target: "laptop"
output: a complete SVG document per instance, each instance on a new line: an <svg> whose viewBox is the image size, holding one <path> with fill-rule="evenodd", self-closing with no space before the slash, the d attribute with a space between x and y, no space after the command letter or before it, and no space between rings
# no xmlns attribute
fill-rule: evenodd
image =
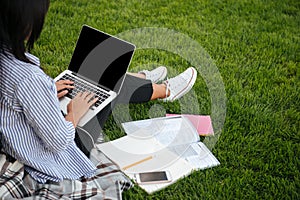
<svg viewBox="0 0 300 200"><path fill-rule="evenodd" d="M55 78L54 81L63 80L70 80L74 81L75 89L70 90L66 96L60 99L60 107L63 113L67 114L67 106L71 99L79 92L89 91L95 94L99 99L89 110L78 123L78 126L83 126L93 118L99 112L115 99L120 92L135 49L135 45L108 34L95 29L84 24L81 31L74 51L68 69L64 71Z"/></svg>

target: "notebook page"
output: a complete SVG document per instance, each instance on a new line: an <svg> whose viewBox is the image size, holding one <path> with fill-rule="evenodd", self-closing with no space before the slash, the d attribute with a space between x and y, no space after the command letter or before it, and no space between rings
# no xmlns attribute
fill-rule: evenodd
<svg viewBox="0 0 300 200"><path fill-rule="evenodd" d="M200 139L198 134L193 126L186 118L181 116L175 117L169 117L157 118L146 120L142 120L122 123L123 128L128 135L133 135L137 137L144 138L155 138L162 146L164 148L181 144L187 144L199 141Z"/></svg>
<svg viewBox="0 0 300 200"><path fill-rule="evenodd" d="M220 164L220 163L207 147L201 142L197 143L194 143L190 146L193 151L197 153L193 155L189 154L183 155L183 158L189 163L193 166L194 169L203 169L212 167Z"/></svg>
<svg viewBox="0 0 300 200"><path fill-rule="evenodd" d="M154 154L152 152L156 152L155 147L157 142L156 140L152 138L152 139L146 141L138 140L134 138L128 136L124 136L124 137L109 142L98 144L95 146L113 161L118 164L121 169L126 166L144 159Z"/></svg>

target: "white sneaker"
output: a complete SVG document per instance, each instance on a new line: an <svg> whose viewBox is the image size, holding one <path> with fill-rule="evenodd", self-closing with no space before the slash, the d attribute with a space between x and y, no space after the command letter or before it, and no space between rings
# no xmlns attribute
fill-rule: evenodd
<svg viewBox="0 0 300 200"><path fill-rule="evenodd" d="M143 74L147 77L145 78L152 81L152 83L156 83L160 81L164 80L167 74L167 68L163 66L159 66L161 67L158 67L150 71L146 70L144 70L137 73L139 73Z"/></svg>
<svg viewBox="0 0 300 200"><path fill-rule="evenodd" d="M172 101L176 100L180 98L188 92L190 91L190 90L193 86L196 80L197 76L197 72L195 68L191 67L189 68L180 74L175 77L172 78L165 81L164 80L164 85L165 83L167 87L166 92L166 97L170 92L170 95L162 100L165 101Z"/></svg>

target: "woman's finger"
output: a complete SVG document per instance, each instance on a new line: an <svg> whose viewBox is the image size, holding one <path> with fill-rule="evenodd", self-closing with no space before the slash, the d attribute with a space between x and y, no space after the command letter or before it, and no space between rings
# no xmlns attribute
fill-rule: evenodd
<svg viewBox="0 0 300 200"><path fill-rule="evenodd" d="M61 98L67 94L69 92L66 90L64 90L62 91L57 94L58 99L59 98Z"/></svg>
<svg viewBox="0 0 300 200"><path fill-rule="evenodd" d="M70 80L60 80L55 83L62 84L74 84L74 82Z"/></svg>
<svg viewBox="0 0 300 200"><path fill-rule="evenodd" d="M65 89L72 89L76 88L72 85L60 85L59 88L60 90Z"/></svg>
<svg viewBox="0 0 300 200"><path fill-rule="evenodd" d="M98 97L91 99L88 103L89 107L93 106L99 99Z"/></svg>
<svg viewBox="0 0 300 200"><path fill-rule="evenodd" d="M59 81L58 81L54 84L56 84L57 91L59 91L65 89L73 89L75 88L74 85L71 84L75 83L69 80L61 80Z"/></svg>

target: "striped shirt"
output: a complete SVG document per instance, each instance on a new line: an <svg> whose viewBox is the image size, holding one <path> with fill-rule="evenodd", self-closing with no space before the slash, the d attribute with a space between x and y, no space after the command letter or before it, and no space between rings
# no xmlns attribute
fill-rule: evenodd
<svg viewBox="0 0 300 200"><path fill-rule="evenodd" d="M44 183L48 180L58 182L64 179L78 179L82 177L89 177L93 176L96 169L94 165L77 147L74 141L75 131L73 124L65 120L60 111L55 82L40 69L39 64L39 59L30 54L25 54L34 64L23 62L17 59L12 55L8 53L8 57L4 55L0 55L0 133L3 150L25 165L25 169L33 178L39 182Z"/></svg>

